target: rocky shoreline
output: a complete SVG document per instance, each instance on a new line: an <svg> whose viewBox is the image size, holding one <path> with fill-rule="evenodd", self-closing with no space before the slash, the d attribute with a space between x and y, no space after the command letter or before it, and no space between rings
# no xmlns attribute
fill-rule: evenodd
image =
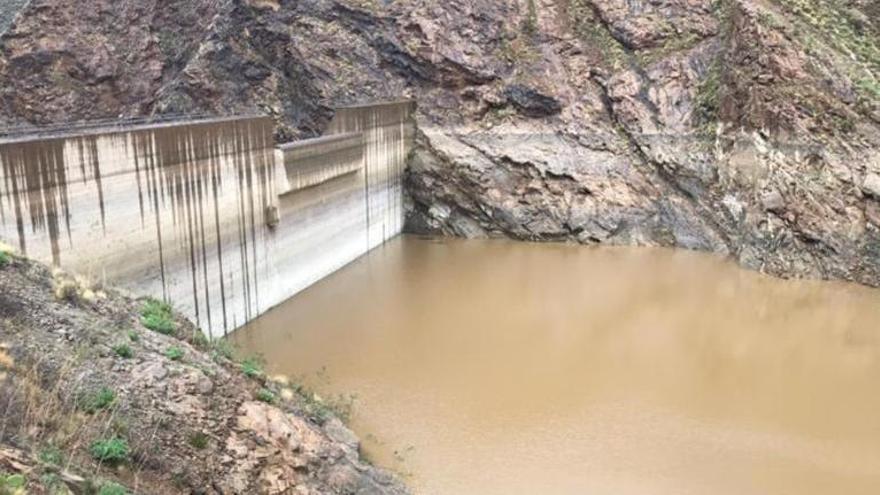
<svg viewBox="0 0 880 495"><path fill-rule="evenodd" d="M168 308L151 300L137 300L109 288L95 287L86 280L51 271L38 263L6 255L0 267L0 406L4 411L0 437L0 493L121 495L126 494L405 494L408 490L392 475L370 465L360 457L358 439L336 415L333 405L280 377L267 378L256 359L239 359L227 345L207 342L188 321L162 313Z"/></svg>

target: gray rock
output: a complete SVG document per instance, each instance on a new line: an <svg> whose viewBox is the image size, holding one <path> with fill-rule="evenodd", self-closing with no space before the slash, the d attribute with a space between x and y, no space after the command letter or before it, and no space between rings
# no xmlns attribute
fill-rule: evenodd
<svg viewBox="0 0 880 495"><path fill-rule="evenodd" d="M880 199L880 174L874 173L868 173L865 178L862 185L862 189L865 193L873 196L876 198Z"/></svg>
<svg viewBox="0 0 880 495"><path fill-rule="evenodd" d="M765 210L773 212L781 212L785 210L785 199L779 191L773 190L762 195L761 202Z"/></svg>
<svg viewBox="0 0 880 495"><path fill-rule="evenodd" d="M507 87L504 92L509 102L513 104L520 112L527 116L535 118L546 117L557 114L562 111L562 106L556 99L541 93L534 89L516 84Z"/></svg>
<svg viewBox="0 0 880 495"><path fill-rule="evenodd" d="M18 13L30 0L0 0L0 35L2 35L10 26Z"/></svg>
<svg viewBox="0 0 880 495"><path fill-rule="evenodd" d="M150 387L162 382L168 375L168 371L162 363L158 361L148 361L136 366L132 371L133 382L143 386Z"/></svg>

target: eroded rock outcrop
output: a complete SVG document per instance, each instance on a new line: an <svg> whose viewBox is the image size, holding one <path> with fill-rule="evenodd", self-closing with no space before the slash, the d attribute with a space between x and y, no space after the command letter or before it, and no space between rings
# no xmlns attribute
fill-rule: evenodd
<svg viewBox="0 0 880 495"><path fill-rule="evenodd" d="M381 98L418 97L420 104L421 145L408 175L409 225L414 231L472 236L676 246L728 253L746 266L780 275L841 278L880 286L880 207L876 177L880 172L880 61L876 2L815 0L650 0L639 2L616 0L427 0L380 2L369 0L234 0L223 2L137 2L97 0L87 12L58 0L33 0L0 42L0 120L32 122L154 113L230 112L257 109L274 115L280 124L279 139L316 134L327 121L330 105Z"/></svg>

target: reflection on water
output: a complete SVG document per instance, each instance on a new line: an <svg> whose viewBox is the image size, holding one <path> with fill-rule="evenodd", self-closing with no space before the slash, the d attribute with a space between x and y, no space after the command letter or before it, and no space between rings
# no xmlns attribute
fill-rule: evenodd
<svg viewBox="0 0 880 495"><path fill-rule="evenodd" d="M365 439L364 448L377 463L411 473L410 483L418 494L697 494L849 494L880 494L880 292L845 284L783 281L744 271L725 261L697 253L633 248L596 248L489 241L433 241L401 237L278 308L236 335L239 345L264 355L274 372L313 377L323 367L325 379L313 383L323 394L354 393L359 397L352 426Z"/></svg>

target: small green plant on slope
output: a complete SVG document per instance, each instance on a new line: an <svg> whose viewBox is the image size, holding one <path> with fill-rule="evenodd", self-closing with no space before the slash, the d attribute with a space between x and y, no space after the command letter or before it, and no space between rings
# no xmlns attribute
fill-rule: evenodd
<svg viewBox="0 0 880 495"><path fill-rule="evenodd" d="M104 463L113 464L120 464L128 460L130 452L129 446L126 440L118 437L114 437L106 439L98 440L91 444L90 448L90 452L94 460Z"/></svg>
<svg viewBox="0 0 880 495"><path fill-rule="evenodd" d="M126 488L118 484L111 482L103 484L98 492L98 495L128 495L128 492Z"/></svg>
<svg viewBox="0 0 880 495"><path fill-rule="evenodd" d="M271 391L267 389L263 388L256 393L256 398L260 401L269 404L274 404L276 401L276 395Z"/></svg>
<svg viewBox="0 0 880 495"><path fill-rule="evenodd" d="M116 396L115 392L111 389L103 386L102 388L86 395L79 400L79 408L88 413L94 413L107 408L115 402Z"/></svg>
<svg viewBox="0 0 880 495"><path fill-rule="evenodd" d="M124 359L129 359L133 357L134 353L130 346L126 344L122 344L114 346L113 350L116 354L116 355Z"/></svg>
<svg viewBox="0 0 880 495"><path fill-rule="evenodd" d="M182 359L184 355L184 351L178 347L172 347L166 350L165 355L168 359L174 361L178 361Z"/></svg>
<svg viewBox="0 0 880 495"><path fill-rule="evenodd" d="M26 495L26 488L27 482L25 477L19 474L0 474L0 495Z"/></svg>
<svg viewBox="0 0 880 495"><path fill-rule="evenodd" d="M260 359L255 357L249 357L242 361L240 365L241 370L245 375L249 377L254 378L262 376L263 372L262 364Z"/></svg>
<svg viewBox="0 0 880 495"><path fill-rule="evenodd" d="M149 329L165 335L171 335L175 333L177 328L173 315L173 311L170 305L152 298L146 300L141 312L142 324Z"/></svg>
<svg viewBox="0 0 880 495"><path fill-rule="evenodd" d="M9 254L4 251L0 250L0 268L2 268L8 264L10 263L10 258Z"/></svg>
<svg viewBox="0 0 880 495"><path fill-rule="evenodd" d="M140 339L140 335L134 330L130 330L128 333L129 339L133 342L138 342Z"/></svg>
<svg viewBox="0 0 880 495"><path fill-rule="evenodd" d="M201 432L197 432L190 435L188 440L190 445L194 448L198 450L202 450L208 447L209 437L205 433Z"/></svg>
<svg viewBox="0 0 880 495"><path fill-rule="evenodd" d="M50 466L61 466L64 460L62 452L56 447L52 445L48 445L39 452L38 457L39 461L44 464Z"/></svg>

